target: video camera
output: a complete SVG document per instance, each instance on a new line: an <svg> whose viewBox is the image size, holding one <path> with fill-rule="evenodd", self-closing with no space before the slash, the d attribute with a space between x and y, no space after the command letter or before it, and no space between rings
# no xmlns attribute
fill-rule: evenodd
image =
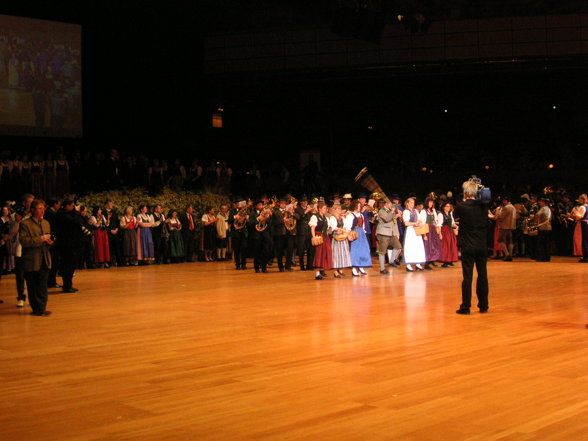
<svg viewBox="0 0 588 441"><path fill-rule="evenodd" d="M480 201L484 204L489 204L491 201L491 192L490 188L486 188L481 182L481 179L474 175L468 180L477 185L478 189L476 196L476 200Z"/></svg>

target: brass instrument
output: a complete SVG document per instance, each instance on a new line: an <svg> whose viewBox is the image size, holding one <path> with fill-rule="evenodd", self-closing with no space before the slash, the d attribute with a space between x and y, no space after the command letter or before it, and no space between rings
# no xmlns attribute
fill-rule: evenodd
<svg viewBox="0 0 588 441"><path fill-rule="evenodd" d="M247 222L246 217L249 210L252 205L253 202L250 200L248 200L247 204L238 211L235 216L239 216L241 219L239 220L235 219L233 225L236 230L240 230L244 228Z"/></svg>
<svg viewBox="0 0 588 441"><path fill-rule="evenodd" d="M255 228L258 232L262 232L266 230L268 226L268 222L267 222L275 205L276 201L275 201L264 205L261 210L260 217L263 218L256 223Z"/></svg>
<svg viewBox="0 0 588 441"><path fill-rule="evenodd" d="M285 227L288 231L292 231L296 228L297 222L297 220L293 217L293 213L294 205L290 203L290 208L286 208L286 210L284 213L284 223Z"/></svg>
<svg viewBox="0 0 588 441"><path fill-rule="evenodd" d="M384 201L389 202L389 199L381 188L377 183L373 177L368 172L368 168L364 167L355 178L355 181L364 187L372 193L378 193Z"/></svg>

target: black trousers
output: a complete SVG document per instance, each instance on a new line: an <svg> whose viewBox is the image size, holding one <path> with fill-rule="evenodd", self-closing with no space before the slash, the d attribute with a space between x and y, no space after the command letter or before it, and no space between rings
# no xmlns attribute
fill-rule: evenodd
<svg viewBox="0 0 588 441"><path fill-rule="evenodd" d="M273 245L274 255L276 258L279 269L284 269L284 264L283 257L284 257L286 237L284 234L280 236L273 236ZM288 260L287 256L285 260Z"/></svg>
<svg viewBox="0 0 588 441"><path fill-rule="evenodd" d="M285 244L286 260L285 265L286 269L291 269L292 265L293 255L294 249L296 245L296 240L297 240L296 236L286 234L285 239Z"/></svg>
<svg viewBox="0 0 588 441"><path fill-rule="evenodd" d="M487 269L486 265L487 261L487 250L466 250L462 249L462 271L463 275L462 288L462 302L459 309L469 309L471 305L473 273L474 264L477 272L476 293L478 300L478 308L483 309L488 309L488 294L489 290L488 286Z"/></svg>
<svg viewBox="0 0 588 441"><path fill-rule="evenodd" d="M246 267L247 251L247 238L244 234L240 234L231 238L232 242L234 261L237 269Z"/></svg>
<svg viewBox="0 0 588 441"><path fill-rule="evenodd" d="M310 236L306 235L300 235L296 237L297 243L297 249L298 253L299 263L301 270L313 268L314 254L315 251L313 246L311 244L311 240ZM306 254L306 264L304 257Z"/></svg>
<svg viewBox="0 0 588 441"><path fill-rule="evenodd" d="M22 257L15 257L15 274L16 278L17 296L17 300L26 300L25 289L25 273L23 268Z"/></svg>
<svg viewBox="0 0 588 441"><path fill-rule="evenodd" d="M549 246L550 235L551 231L539 230L537 238L536 255L536 259L540 261L550 261L551 257L550 253Z"/></svg>
<svg viewBox="0 0 588 441"><path fill-rule="evenodd" d="M44 312L46 308L48 296L47 285L49 270L43 262L42 267L39 271L25 272L25 277L28 293L29 300L33 313L40 314Z"/></svg>
<svg viewBox="0 0 588 441"><path fill-rule="evenodd" d="M64 290L72 288L73 278L77 264L78 260L77 251L72 247L64 247L60 249L60 272L62 279L62 285Z"/></svg>
<svg viewBox="0 0 588 441"><path fill-rule="evenodd" d="M271 251L269 239L268 241L266 238L257 238L252 241L253 254L254 258L254 270L267 270L268 257Z"/></svg>
<svg viewBox="0 0 588 441"><path fill-rule="evenodd" d="M189 234L185 234L183 237L185 253L185 257L186 261L191 262L195 261L194 260L194 256L196 240L194 236L194 232L190 230Z"/></svg>

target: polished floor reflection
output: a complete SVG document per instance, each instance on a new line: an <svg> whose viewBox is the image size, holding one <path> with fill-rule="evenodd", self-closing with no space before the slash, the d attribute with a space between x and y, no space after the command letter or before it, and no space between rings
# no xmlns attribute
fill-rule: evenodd
<svg viewBox="0 0 588 441"><path fill-rule="evenodd" d="M489 261L490 313L459 316L454 312L460 302L461 267L411 273L395 270L385 277L373 268L368 277L316 280L310 272L279 273L273 267L268 275L234 270L231 263L199 263L78 272L74 281L80 293L50 295L51 317L34 317L15 307L14 276L3 277L0 288L0 376L2 387L0 414L2 440L366 440L537 441L586 439L588 415L588 267L570 258L555 258L552 263Z"/></svg>

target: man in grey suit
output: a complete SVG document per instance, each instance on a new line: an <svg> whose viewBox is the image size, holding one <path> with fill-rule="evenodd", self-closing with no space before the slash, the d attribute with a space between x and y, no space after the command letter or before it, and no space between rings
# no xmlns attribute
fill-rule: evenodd
<svg viewBox="0 0 588 441"><path fill-rule="evenodd" d="M398 220L402 214L397 208L393 207L391 202L387 198L384 202L384 206L379 209L378 214L378 222L376 232L378 246L377 247L381 274L389 274L385 267L385 256L388 252L389 263L391 267L398 267L399 265L394 263L403 248L400 242L400 235L398 225ZM388 250L391 246L393 250Z"/></svg>

